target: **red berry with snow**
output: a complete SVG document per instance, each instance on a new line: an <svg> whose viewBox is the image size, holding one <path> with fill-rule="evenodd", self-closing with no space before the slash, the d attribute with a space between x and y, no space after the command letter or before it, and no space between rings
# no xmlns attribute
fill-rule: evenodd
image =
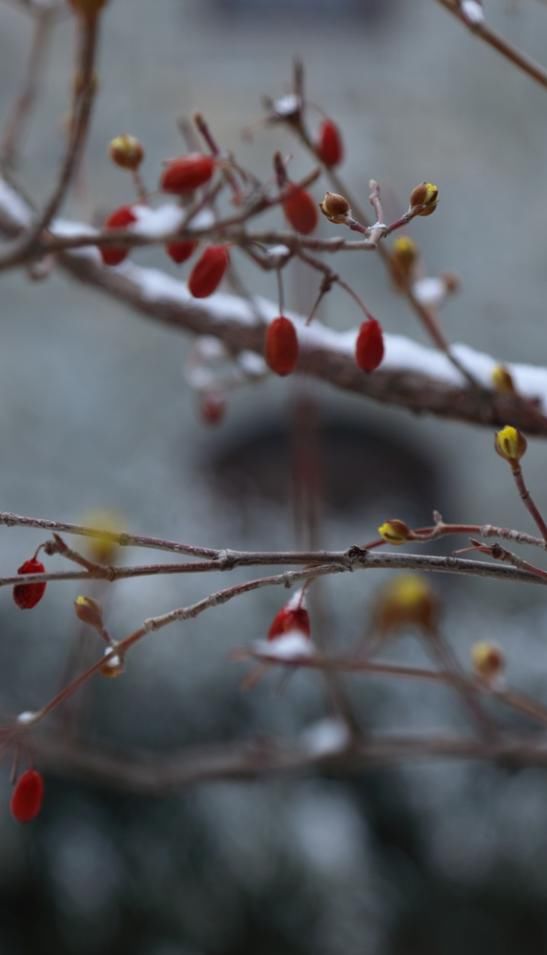
<svg viewBox="0 0 547 955"><path fill-rule="evenodd" d="M19 822L29 822L38 816L42 806L44 794L44 784L42 774L36 770L27 770L19 778L13 790L10 803L11 815Z"/></svg>
<svg viewBox="0 0 547 955"><path fill-rule="evenodd" d="M215 158L205 154L193 153L168 162L164 169L160 181L160 187L163 191L180 195L192 191L208 182L212 177L215 167Z"/></svg>
<svg viewBox="0 0 547 955"><path fill-rule="evenodd" d="M45 592L47 584L44 582L37 582L28 584L16 584L13 589L13 598L17 606L21 609L32 609L39 603ZM23 563L18 569L18 574L41 574L45 572L45 568L42 562L35 558L31 558Z"/></svg>
<svg viewBox="0 0 547 955"><path fill-rule="evenodd" d="M320 126L318 138L315 146L315 150L318 157L327 167L331 168L338 165L342 162L344 155L344 149L340 131L336 124L330 119L325 119Z"/></svg>
<svg viewBox="0 0 547 955"><path fill-rule="evenodd" d="M359 368L366 372L371 372L378 368L382 361L384 356L384 344L382 328L377 320L370 319L361 324L357 338L355 352L356 362Z"/></svg>
<svg viewBox="0 0 547 955"><path fill-rule="evenodd" d="M202 420L207 424L213 426L219 424L224 417L226 410L226 401L223 395L217 392L209 392L203 396L200 406L200 415Z"/></svg>
<svg viewBox="0 0 547 955"><path fill-rule="evenodd" d="M188 284L189 290L193 297L204 298L214 293L221 281L229 265L230 259L228 249L224 246L208 246L196 263L189 277Z"/></svg>
<svg viewBox="0 0 547 955"><path fill-rule="evenodd" d="M106 230L126 228L137 221L137 217L134 212L131 206L122 206L109 215L103 224ZM118 265L125 260L129 253L129 249L127 248L112 246L101 246L100 252L104 265L114 266Z"/></svg>
<svg viewBox="0 0 547 955"><path fill-rule="evenodd" d="M281 376L285 376L293 372L298 362L299 346L295 327L291 320L283 316L279 316L270 323L266 332L265 349L265 359L271 370Z"/></svg>
<svg viewBox="0 0 547 955"><path fill-rule="evenodd" d="M177 264L181 264L190 258L198 246L198 242L189 240L190 241L176 241L165 245L166 251L170 258Z"/></svg>
<svg viewBox="0 0 547 955"><path fill-rule="evenodd" d="M302 188L291 183L287 188L282 205L285 216L292 227L298 232L305 235L311 233L317 226L319 217L317 204L309 192Z"/></svg>
<svg viewBox="0 0 547 955"><path fill-rule="evenodd" d="M274 617L268 632L268 640L274 640L287 634L293 632L298 632L306 637L310 637L311 629L309 615L306 609L302 607L292 608L286 604Z"/></svg>

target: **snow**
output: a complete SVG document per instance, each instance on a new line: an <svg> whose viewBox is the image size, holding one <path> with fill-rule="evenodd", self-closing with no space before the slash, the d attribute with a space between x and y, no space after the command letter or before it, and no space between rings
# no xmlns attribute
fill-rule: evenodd
<svg viewBox="0 0 547 955"><path fill-rule="evenodd" d="M255 327L260 320L255 312L257 307L265 323L278 315L278 304L257 297L254 310L251 304L233 295L218 292L204 301L191 298L185 283L157 269L140 267L128 260L117 267L117 271L136 286L144 301L150 304L168 304L184 308L190 305L193 311L200 312L218 322L226 321ZM462 377L443 353L436 349L422 345L402 336L385 334L385 356L381 371L402 371L427 376L433 380L457 387L462 385ZM322 349L352 360L358 328L340 334L316 321L306 327L303 318L288 312L289 317L296 323L302 348ZM532 365L505 363L519 393L524 397L539 399L538 410L547 414L547 369ZM491 387L491 374L499 360L463 344L455 344L450 347L454 353L484 387ZM11 186L0 177L0 211L15 225L26 228L32 220L31 210ZM142 228L163 229L175 221L176 206L168 205L156 211ZM51 230L57 235L94 234L92 227L64 220L55 220ZM98 260L100 256L94 247L73 250L66 254ZM197 229L211 223L212 215L206 210L195 217L193 224ZM245 364L254 359L240 357L239 361Z"/></svg>
<svg viewBox="0 0 547 955"><path fill-rule="evenodd" d="M26 203L22 200L18 194L5 180L0 177L0 211L6 214L12 221L16 225L23 227L30 225L32 218L32 214L30 209Z"/></svg>
<svg viewBox="0 0 547 955"><path fill-rule="evenodd" d="M340 719L327 718L319 721L306 729L301 735L300 740L307 752L315 756L324 756L341 752L346 748L350 741L350 737L347 726Z"/></svg>
<svg viewBox="0 0 547 955"><path fill-rule="evenodd" d="M32 723L36 720L38 714L33 711L24 711L19 713L16 719L16 722L21 725L28 725Z"/></svg>
<svg viewBox="0 0 547 955"><path fill-rule="evenodd" d="M476 0L461 0L460 7L462 13L467 21L474 26L483 24L485 21L484 14L481 3Z"/></svg>
<svg viewBox="0 0 547 955"><path fill-rule="evenodd" d="M446 283L441 277L427 277L419 280L414 283L413 288L414 295L424 307L435 308L443 304L446 299L447 295Z"/></svg>
<svg viewBox="0 0 547 955"><path fill-rule="evenodd" d="M131 208L139 220L131 226L130 230L139 235L152 239L158 239L176 232L180 227L187 213L182 207L171 204L166 204L156 208L152 208L142 205L136 205Z"/></svg>
<svg viewBox="0 0 547 955"><path fill-rule="evenodd" d="M242 351L237 358L238 363L245 375L250 378L261 377L268 372L267 366L263 358L253 352L247 351Z"/></svg>
<svg viewBox="0 0 547 955"><path fill-rule="evenodd" d="M314 648L309 638L304 635L301 631L296 630L289 631L282 636L270 641L264 640L256 641L253 646L257 655L282 662L287 662L304 657L312 657L314 654Z"/></svg>
<svg viewBox="0 0 547 955"><path fill-rule="evenodd" d="M296 94L291 93L277 99L274 104L274 111L280 116L289 116L300 110L301 100Z"/></svg>

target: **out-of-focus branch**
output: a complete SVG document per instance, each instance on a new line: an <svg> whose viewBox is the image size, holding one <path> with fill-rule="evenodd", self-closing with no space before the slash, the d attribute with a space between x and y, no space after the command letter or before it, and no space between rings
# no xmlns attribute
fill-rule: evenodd
<svg viewBox="0 0 547 955"><path fill-rule="evenodd" d="M51 6L44 6L36 11L34 18L32 43L22 88L15 101L3 135L0 144L0 166L14 167L18 148L26 122L29 118L37 96L39 82L42 72L52 27L56 14L55 8Z"/></svg>
<svg viewBox="0 0 547 955"><path fill-rule="evenodd" d="M348 775L376 765L387 765L426 760L473 760L484 759L509 761L515 765L547 765L547 748L544 742L505 738L495 743L487 743L471 738L436 735L373 735L335 752L327 751L276 739L266 740L262 738L245 742L189 747L170 756L153 757L141 752L128 757L126 753L90 749L81 742L65 743L55 734L30 739L26 745L36 760L50 771L87 777L117 788L149 794L157 794L201 782L219 780L242 780L315 771Z"/></svg>
<svg viewBox="0 0 547 955"><path fill-rule="evenodd" d="M461 22L472 33L477 36L520 70L543 87L547 89L547 70L542 66L512 45L488 26L484 19L477 15L476 18L466 15L464 5L457 0L435 0ZM479 4L475 3L475 7L479 8Z"/></svg>

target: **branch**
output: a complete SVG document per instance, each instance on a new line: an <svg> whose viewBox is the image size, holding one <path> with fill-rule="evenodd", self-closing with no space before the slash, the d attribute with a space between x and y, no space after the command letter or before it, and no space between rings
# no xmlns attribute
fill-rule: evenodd
<svg viewBox="0 0 547 955"><path fill-rule="evenodd" d="M338 334L317 322L306 328L304 318L293 317L298 326L300 347L299 370L344 390L417 412L431 413L440 417L498 427L509 421L528 434L547 435L547 421L532 403L538 400L547 407L547 370L528 365L508 365L519 395L500 395L463 386L459 373L455 371L446 355L399 336L386 336L386 357L380 369L368 376L355 365L354 352L356 330ZM218 293L205 301L191 298L184 283L158 270L139 267L129 262L115 269L103 266L95 249L81 249L58 256L61 266L73 278L127 305L140 314L178 330L198 335L211 335L221 340L234 355L248 350L263 355L266 321L278 315L278 305L262 299L258 302L263 319L262 323L249 304L233 296ZM15 236L28 228L32 212L21 194L0 178L0 230ZM463 355L466 366L487 390L492 370L498 363L494 358L462 345L451 347L453 352ZM85 231L83 226L68 222L55 222L52 231L65 235Z"/></svg>
<svg viewBox="0 0 547 955"><path fill-rule="evenodd" d="M547 89L547 71L539 64L510 44L487 25L484 20L479 17L472 19L466 16L458 0L436 0L440 5L454 16L473 34L489 45L520 70L543 87Z"/></svg>

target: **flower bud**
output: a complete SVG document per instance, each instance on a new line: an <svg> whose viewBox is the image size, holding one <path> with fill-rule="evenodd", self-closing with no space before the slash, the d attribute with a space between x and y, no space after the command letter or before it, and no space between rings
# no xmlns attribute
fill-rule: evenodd
<svg viewBox="0 0 547 955"><path fill-rule="evenodd" d="M102 610L99 604L90 597L79 595L74 602L75 613L79 620L97 629L102 629L103 625L103 621Z"/></svg>
<svg viewBox="0 0 547 955"><path fill-rule="evenodd" d="M343 196L337 193L327 192L320 203L320 209L329 221L339 224L343 224L351 214L351 209L348 200Z"/></svg>
<svg viewBox="0 0 547 955"><path fill-rule="evenodd" d="M479 641L472 646L471 653L472 664L475 674L482 679L490 683L503 674L505 667L505 658L503 652L496 644L486 641Z"/></svg>
<svg viewBox="0 0 547 955"><path fill-rule="evenodd" d="M420 207L424 207L417 214L421 216L431 215L437 205L439 191L437 186L430 182L424 182L415 186L410 195L409 202L410 210L414 210Z"/></svg>
<svg viewBox="0 0 547 955"><path fill-rule="evenodd" d="M495 435L495 449L497 453L510 463L514 464L518 463L525 453L527 448L527 442L523 434L517 428L507 425Z"/></svg>
<svg viewBox="0 0 547 955"><path fill-rule="evenodd" d="M97 563L109 565L115 560L119 546L117 538L123 531L122 520L115 512L98 510L90 513L83 522L99 529L96 534L88 538L87 546L90 557Z"/></svg>
<svg viewBox="0 0 547 955"><path fill-rule="evenodd" d="M381 593L374 615L376 625L380 634L385 635L404 628L414 627L428 634L435 632L438 617L439 607L437 598L426 579L418 575L410 574L398 576L391 580Z"/></svg>
<svg viewBox="0 0 547 955"><path fill-rule="evenodd" d="M418 248L414 240L407 236L403 235L396 238L392 247L389 261L391 274L394 282L397 288L402 291L408 290L414 278L415 268L419 255Z"/></svg>
<svg viewBox="0 0 547 955"><path fill-rule="evenodd" d="M491 379L494 389L501 394L515 394L515 386L511 374L505 366L501 365L496 365L491 374Z"/></svg>
<svg viewBox="0 0 547 955"><path fill-rule="evenodd" d="M136 137L128 134L123 134L113 138L109 145L109 154L112 161L121 168L132 170L138 169L144 157L144 150L142 145Z"/></svg>
<svg viewBox="0 0 547 955"><path fill-rule="evenodd" d="M389 543L399 545L407 541L412 539L412 532L406 523L398 519L394 519L385 522L378 527L378 532L383 540Z"/></svg>

